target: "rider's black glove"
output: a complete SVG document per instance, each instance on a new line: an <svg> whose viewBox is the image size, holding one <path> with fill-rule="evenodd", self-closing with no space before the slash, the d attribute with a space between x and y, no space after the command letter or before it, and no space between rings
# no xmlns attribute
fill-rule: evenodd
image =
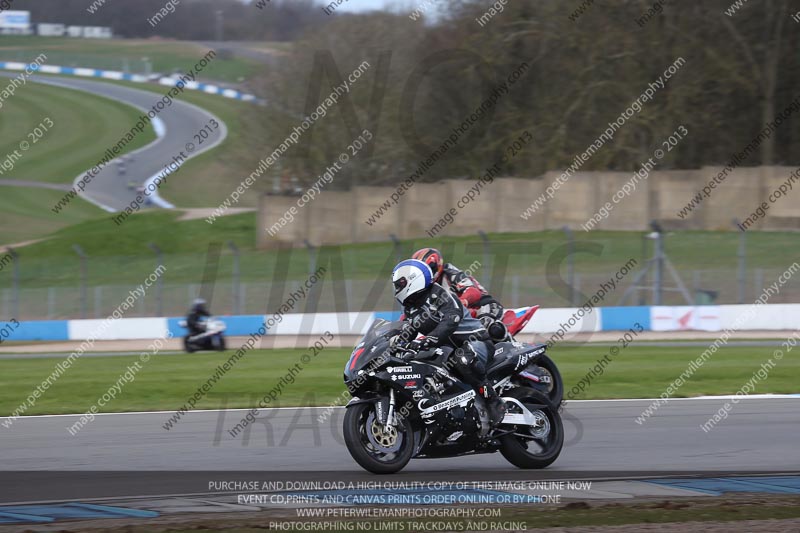
<svg viewBox="0 0 800 533"><path fill-rule="evenodd" d="M407 351L407 352L400 353L398 357L405 362L409 362L413 360L415 357L417 353L416 351Z"/></svg>
<svg viewBox="0 0 800 533"><path fill-rule="evenodd" d="M413 327L410 323L406 322L401 328L399 335L400 342L403 344L408 344L415 339L417 335Z"/></svg>
<svg viewBox="0 0 800 533"><path fill-rule="evenodd" d="M416 351L422 351L438 345L438 339L439 338L435 337L428 336L421 339L415 340L411 342L410 348Z"/></svg>
<svg viewBox="0 0 800 533"><path fill-rule="evenodd" d="M426 336L426 337L422 339L422 349L428 349L437 346L439 343L439 338L434 336Z"/></svg>

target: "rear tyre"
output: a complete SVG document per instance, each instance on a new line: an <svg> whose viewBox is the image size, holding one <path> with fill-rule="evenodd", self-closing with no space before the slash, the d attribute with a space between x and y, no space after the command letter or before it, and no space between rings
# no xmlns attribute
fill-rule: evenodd
<svg viewBox="0 0 800 533"><path fill-rule="evenodd" d="M544 371L545 375L549 375L551 382L548 387L547 395L553 405L557 407L563 402L563 381L559 371L554 361L546 355L544 353L536 364Z"/></svg>
<svg viewBox="0 0 800 533"><path fill-rule="evenodd" d="M535 364L530 364L526 369L527 373L535 375L540 380L537 382L527 378L519 378L518 383L526 389L538 392L547 396L551 403L558 408L563 400L563 381L556 365L548 356L542 355Z"/></svg>
<svg viewBox="0 0 800 533"><path fill-rule="evenodd" d="M409 421L404 418L399 418L399 423L391 432L386 433L376 419L373 403L360 403L347 408L343 424L343 432L346 445L349 452L355 461L364 469L375 474L390 474L395 473L403 469L412 457L414 446L414 435Z"/></svg>
<svg viewBox="0 0 800 533"><path fill-rule="evenodd" d="M187 353L194 353L196 350L195 346L191 343L188 336L187 336L183 338L184 344L184 348Z"/></svg>
<svg viewBox="0 0 800 533"><path fill-rule="evenodd" d="M514 426L514 433L506 435L500 438L501 444L500 452L508 461L519 468L526 469L539 469L547 467L557 459L563 447L564 434L563 425L557 407L553 406L545 396L539 392L522 389L516 389L507 395L517 399L529 410L534 414L540 423L536 427L524 426ZM512 413L520 413L518 405L507 402L507 412ZM504 429L509 426L503 425Z"/></svg>

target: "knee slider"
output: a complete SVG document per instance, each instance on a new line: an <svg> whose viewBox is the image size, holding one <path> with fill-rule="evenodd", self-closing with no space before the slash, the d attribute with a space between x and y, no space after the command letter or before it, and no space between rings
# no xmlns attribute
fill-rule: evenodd
<svg viewBox="0 0 800 533"><path fill-rule="evenodd" d="M477 357L477 355L473 348L468 344L458 348L454 351L454 355L456 362L457 367L467 369L471 368L473 363Z"/></svg>
<svg viewBox="0 0 800 533"><path fill-rule="evenodd" d="M493 341L501 341L505 340L508 335L508 331L506 325L503 323L498 321L494 321L488 326L487 330L490 336Z"/></svg>

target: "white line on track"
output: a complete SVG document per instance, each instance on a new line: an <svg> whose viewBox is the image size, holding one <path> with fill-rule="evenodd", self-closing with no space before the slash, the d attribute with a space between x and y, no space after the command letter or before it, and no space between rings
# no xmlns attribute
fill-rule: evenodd
<svg viewBox="0 0 800 533"><path fill-rule="evenodd" d="M565 401L565 405L587 403L600 403L660 401L696 401L729 400L735 398L734 394L725 396L704 396L684 398L671 398L664 400L657 398L598 399L588 400L571 400ZM800 399L800 394L764 394L760 395L751 395L738 397L739 400ZM119 412L111 413L95 413L95 416L140 415L175 414L175 410L167 411L156 411ZM209 409L200 409L188 411L184 414L195 413L239 412L252 411L252 408ZM50 418L84 416L86 413L74 413L72 414L52 414L21 416L16 417L17 420L35 418ZM259 411L307 409L328 409L332 406L287 406L289 407L260 408ZM12 417L0 417L0 420L14 418ZM335 406L334 409L341 409L345 406Z"/></svg>

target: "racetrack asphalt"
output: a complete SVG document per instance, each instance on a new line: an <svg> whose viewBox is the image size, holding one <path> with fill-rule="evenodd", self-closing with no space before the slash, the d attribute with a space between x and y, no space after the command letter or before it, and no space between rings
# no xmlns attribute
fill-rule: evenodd
<svg viewBox="0 0 800 533"><path fill-rule="evenodd" d="M92 178L83 195L86 199L110 211L120 211L133 202L137 195L136 187L146 184L147 180L161 173L175 158L184 157L188 159L217 146L227 137L227 128L220 118L192 104L174 99L171 104L160 110L157 117L161 122L156 131L161 134L155 141L124 157L124 174L117 158L109 163ZM115 100L136 108L141 114L145 115L169 92L170 87L158 85L159 93L98 81L77 78L55 77L38 75L30 78L32 82L78 90ZM200 143L195 137L213 118L221 125ZM107 148L112 148L120 139L107 139ZM13 77L16 73L0 72L0 76ZM125 132L134 127L134 123L125 126ZM129 182L134 182L136 186L130 189ZM83 177L88 168L75 181Z"/></svg>
<svg viewBox="0 0 800 533"><path fill-rule="evenodd" d="M248 413L245 409L190 412L168 431L163 426L173 413L160 412L99 415L74 436L66 430L81 417L72 414L18 418L8 429L0 425L0 446L2 450L0 502L53 500L78 497L135 496L202 492L209 479L236 477L298 479L376 479L353 462L344 445L341 428L344 408L336 408L327 420L320 420L321 408L263 409L254 423L234 438L228 432ZM413 460L396 479L458 480L477 479L554 479L559 478L634 479L644 476L700 474L719 475L742 473L782 473L800 469L800 446L796 446L800 421L800 398L743 398L723 421L706 434L700 427L727 402L719 398L669 400L641 425L634 422L652 400L570 401L564 410L565 445L561 455L551 467L538 471L522 471L509 464L500 454Z"/></svg>

